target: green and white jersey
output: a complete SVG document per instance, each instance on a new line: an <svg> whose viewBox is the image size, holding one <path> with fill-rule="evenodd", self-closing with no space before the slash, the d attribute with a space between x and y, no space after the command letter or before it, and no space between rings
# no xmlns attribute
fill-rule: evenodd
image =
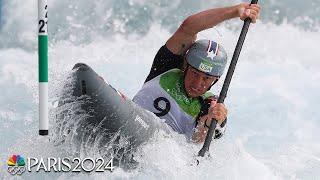
<svg viewBox="0 0 320 180"><path fill-rule="evenodd" d="M183 73L180 69L172 69L150 80L144 84L141 90L137 93L132 100L143 108L148 110L158 116L159 118L164 119L167 124L173 128L173 130L186 135L187 138L190 139L195 129L196 123L196 119L201 109L201 103L199 98L194 98L188 97L186 92L184 88L183 79L184 78ZM208 97L213 95L208 91L203 98ZM217 128L222 130L220 126Z"/></svg>

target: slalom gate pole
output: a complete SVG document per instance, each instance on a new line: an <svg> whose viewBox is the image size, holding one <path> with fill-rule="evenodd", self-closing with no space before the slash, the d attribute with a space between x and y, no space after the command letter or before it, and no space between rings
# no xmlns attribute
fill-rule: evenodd
<svg viewBox="0 0 320 180"><path fill-rule="evenodd" d="M47 0L38 0L38 57L39 79L39 135L43 136L48 135L49 128L48 107L48 23L47 25L48 20L47 13L48 13L48 9Z"/></svg>

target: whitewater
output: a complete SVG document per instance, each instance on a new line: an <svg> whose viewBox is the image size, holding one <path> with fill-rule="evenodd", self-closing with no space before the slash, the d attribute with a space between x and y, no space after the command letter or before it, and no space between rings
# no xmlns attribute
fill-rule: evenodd
<svg viewBox="0 0 320 180"><path fill-rule="evenodd" d="M159 133L149 143L142 146L135 155L139 164L137 169L130 171L118 169L111 173L74 174L70 173L55 173L23 174L21 179L139 179L293 179L313 180L320 178L320 112L318 111L320 99L320 52L318 48L320 40L319 25L320 3L315 0L305 3L295 0L278 2L274 1L261 2L263 8L260 21L250 27L225 103L229 110L227 131L223 138L213 142L210 148L211 158L201 159L199 166L191 165L201 146L187 143L183 135L175 134L168 136ZM231 5L240 1L228 0L223 2L166 0L156 1L132 0L108 1L96 0L92 1L74 0L64 1L49 1L49 88L50 112L54 111L61 89L74 64L80 62L88 64L105 79L128 97L132 98L142 85L149 71L156 52L167 40L186 16L207 8ZM8 158L13 154L20 154L26 157L47 157L59 155L59 150L46 137L38 137L38 76L37 43L37 1L0 0L0 167L0 179L16 178L6 172ZM228 53L230 60L243 23L238 19L234 19L199 34L198 39L214 39L223 45ZM218 94L222 86L223 81L219 82L211 91ZM50 122L55 121L51 115Z"/></svg>

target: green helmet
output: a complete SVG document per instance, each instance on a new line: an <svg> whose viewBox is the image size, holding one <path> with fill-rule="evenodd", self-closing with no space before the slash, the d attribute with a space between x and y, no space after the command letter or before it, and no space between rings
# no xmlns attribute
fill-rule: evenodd
<svg viewBox="0 0 320 180"><path fill-rule="evenodd" d="M194 68L200 71L212 76L216 76L220 77L223 73L226 65L227 63L227 54L223 47L217 43L213 41L209 40L198 40L191 46L186 55L186 59L188 64L190 65Z"/></svg>

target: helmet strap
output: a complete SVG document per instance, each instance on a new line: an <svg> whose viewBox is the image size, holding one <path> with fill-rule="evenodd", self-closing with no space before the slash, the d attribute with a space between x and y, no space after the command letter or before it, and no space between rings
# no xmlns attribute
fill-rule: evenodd
<svg viewBox="0 0 320 180"><path fill-rule="evenodd" d="M219 79L218 79L214 81L210 86L207 91L209 91L214 84L216 84Z"/></svg>

